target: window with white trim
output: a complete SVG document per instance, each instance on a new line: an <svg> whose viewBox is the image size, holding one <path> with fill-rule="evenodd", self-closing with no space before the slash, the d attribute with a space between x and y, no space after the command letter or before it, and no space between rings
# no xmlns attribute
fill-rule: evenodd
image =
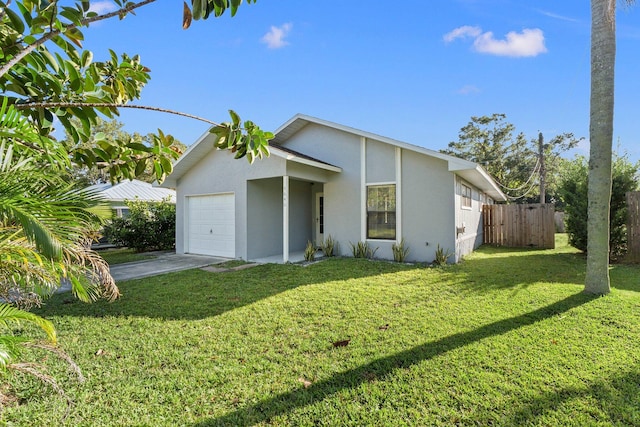
<svg viewBox="0 0 640 427"><path fill-rule="evenodd" d="M472 189L468 186L464 184L461 184L461 195L462 207L465 208L471 208L472 206Z"/></svg>
<svg viewBox="0 0 640 427"><path fill-rule="evenodd" d="M396 188L395 184L387 184L385 185L373 185L367 186L367 239L377 239L396 240Z"/></svg>

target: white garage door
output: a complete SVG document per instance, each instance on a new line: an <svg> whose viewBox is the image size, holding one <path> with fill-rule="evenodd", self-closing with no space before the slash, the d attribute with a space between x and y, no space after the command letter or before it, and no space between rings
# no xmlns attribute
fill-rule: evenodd
<svg viewBox="0 0 640 427"><path fill-rule="evenodd" d="M195 196L189 196L188 201L188 253L235 258L235 194L217 194L219 195Z"/></svg>

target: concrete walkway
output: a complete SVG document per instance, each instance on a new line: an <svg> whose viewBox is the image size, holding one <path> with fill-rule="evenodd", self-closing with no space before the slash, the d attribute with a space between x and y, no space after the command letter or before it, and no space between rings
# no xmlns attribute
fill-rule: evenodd
<svg viewBox="0 0 640 427"><path fill-rule="evenodd" d="M179 271L203 267L228 261L228 259L201 255L182 254L178 254L171 252L160 252L157 257L152 259L128 263L116 264L110 267L111 274L117 283L123 281L147 277L164 274L171 272Z"/></svg>
<svg viewBox="0 0 640 427"><path fill-rule="evenodd" d="M116 283L128 280L143 278L178 271L204 267L228 261L230 259L216 257L196 255L181 255L171 252L158 252L155 258L128 263L116 264L110 267L110 271ZM71 290L71 283L63 279L61 285L55 292L57 293L66 292Z"/></svg>

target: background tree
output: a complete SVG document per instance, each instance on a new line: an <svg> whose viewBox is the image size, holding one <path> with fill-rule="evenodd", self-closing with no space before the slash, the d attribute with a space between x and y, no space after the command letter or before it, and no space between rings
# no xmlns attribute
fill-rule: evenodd
<svg viewBox="0 0 640 427"><path fill-rule="evenodd" d="M587 181L588 177L588 162L585 158L580 156L570 161L564 159L562 170L560 188L560 194L565 206L566 227L571 245L583 251L588 252L588 235L587 231L588 205L587 195L588 191ZM638 181L640 170L640 163L631 163L627 157L615 155L613 160L612 177L612 189L609 244L610 251L609 258L615 262L620 261L626 253L627 245L626 221L627 217L626 193L630 191L637 191L640 186Z"/></svg>
<svg viewBox="0 0 640 427"><path fill-rule="evenodd" d="M460 129L458 141L450 142L447 149L442 151L448 154L478 163L484 167L491 176L495 178L508 198L513 201L528 202L532 201L539 193L538 183L540 170L538 138L529 141L522 132L515 135L515 125L506 122L506 114L494 114L490 116L471 117L471 121L465 126ZM550 141L543 145L542 155L546 166L548 200L553 201L557 186L558 159L561 153L575 146L579 141L570 132L554 136Z"/></svg>
<svg viewBox="0 0 640 427"><path fill-rule="evenodd" d="M268 154L268 141L273 135L265 132L249 120L242 122L237 114L231 112L231 121L220 124L186 114L165 109L128 104L133 100L139 99L143 88L150 78L149 71L136 55L110 53L110 59L94 63L92 52L81 49L84 36L80 29L98 21L116 17L123 18L136 9L156 1L144 0L137 3L113 0L120 9L114 12L100 15L91 11L91 1L81 1L70 6L59 2L45 2L22 0L11 5L1 2L0 18L3 24L0 30L0 89L10 105L32 120L41 135L49 135L53 129L54 117L58 119L75 143L70 152L75 162L91 167L97 164L105 165L112 180L131 178L150 161L159 182L172 170L172 162L178 155L171 147L171 137L160 132L152 138L151 146L134 142L110 144L107 140L88 148L79 143L89 138L91 128L100 114L110 119L118 114L118 108L141 108L180 114L213 124L211 131L218 136L217 147L231 150L239 157L246 157L250 161ZM194 19L205 19L211 15L220 16L228 9L234 15L242 0L204 0L194 2ZM135 157L137 162L125 161ZM55 45L54 51L49 49L49 45Z"/></svg>
<svg viewBox="0 0 640 427"><path fill-rule="evenodd" d="M150 147L153 143L153 134L141 135L138 133L131 134L123 130L124 124L117 120L104 120L98 116L95 125L91 126L90 134L86 141L82 141L79 143L84 150L91 150L98 146L101 141L106 140L111 145L125 145L132 142L146 145ZM98 183L104 183L112 181L108 171L107 165L98 163L91 167L89 167L84 164L73 163L71 167L70 173L73 179L86 186ZM136 179L151 183L156 180L153 162L147 161L143 173L136 173ZM186 151L187 146L179 141L174 139L170 148L180 155ZM65 146L72 147L76 144L70 134L66 131L66 137L64 141ZM78 126L77 119L73 119L74 125Z"/></svg>

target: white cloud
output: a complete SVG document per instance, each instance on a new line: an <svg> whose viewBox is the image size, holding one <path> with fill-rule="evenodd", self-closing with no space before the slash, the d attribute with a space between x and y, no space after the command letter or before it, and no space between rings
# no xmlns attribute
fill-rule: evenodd
<svg viewBox="0 0 640 427"><path fill-rule="evenodd" d="M281 48L289 44L289 42L285 40L292 28L292 23L285 23L279 27L271 26L270 30L261 38L261 42L265 43L269 49L276 49Z"/></svg>
<svg viewBox="0 0 640 427"><path fill-rule="evenodd" d="M521 57L527 57L536 56L547 51L544 42L544 35L541 29L525 29L520 33L510 32L506 35L506 39L500 40L495 39L492 32L486 32L477 37L474 42L474 49L478 52L491 54L500 56Z"/></svg>
<svg viewBox="0 0 640 427"><path fill-rule="evenodd" d="M457 28L448 33L443 36L444 41L448 43L453 41L456 39L461 38L472 37L474 38L479 36L482 32L481 27L469 26L463 26L458 28Z"/></svg>
<svg viewBox="0 0 640 427"><path fill-rule="evenodd" d="M481 91L479 88L473 85L465 85L455 92L461 95L470 95L480 93Z"/></svg>
<svg viewBox="0 0 640 427"><path fill-rule="evenodd" d="M542 30L536 28L532 29L523 29L520 33L513 31L508 33L505 38L500 40L495 38L493 32L482 32L481 28L469 26L462 26L444 35L445 42L450 42L459 38L465 38L470 37L474 38L473 47L476 52L500 56L519 57L527 57L536 56L547 51L544 41L544 35Z"/></svg>
<svg viewBox="0 0 640 427"><path fill-rule="evenodd" d="M112 12L119 8L111 1L107 0L102 0L100 1L92 2L89 10L98 14L99 15L107 13Z"/></svg>

